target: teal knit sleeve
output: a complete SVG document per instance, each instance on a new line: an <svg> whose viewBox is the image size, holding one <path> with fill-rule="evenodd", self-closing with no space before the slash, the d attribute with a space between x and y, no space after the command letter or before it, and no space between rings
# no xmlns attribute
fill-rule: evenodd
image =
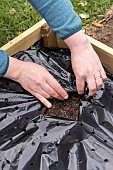
<svg viewBox="0 0 113 170"><path fill-rule="evenodd" d="M32 5L41 15L47 22L49 26L50 26L53 31L57 33L57 36L64 40L65 39L82 29L82 24L81 20L77 14L74 10L72 5L70 1L71 0L29 0L29 1Z"/></svg>
<svg viewBox="0 0 113 170"><path fill-rule="evenodd" d="M9 64L9 58L5 51L1 50L0 51L0 77L2 77L6 74Z"/></svg>

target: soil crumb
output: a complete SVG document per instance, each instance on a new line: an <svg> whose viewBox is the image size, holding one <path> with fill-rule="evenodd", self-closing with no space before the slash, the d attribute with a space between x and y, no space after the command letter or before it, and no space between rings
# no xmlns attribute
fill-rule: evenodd
<svg viewBox="0 0 113 170"><path fill-rule="evenodd" d="M68 99L63 101L55 99L54 98L51 102L53 106L51 109L47 109L45 112L46 117L47 116L51 116L52 117L65 119L72 120L78 120L79 103L79 97L74 94L71 94Z"/></svg>
<svg viewBox="0 0 113 170"><path fill-rule="evenodd" d="M86 27L86 34L105 44L106 45L107 45L112 48L113 48L113 5L112 5L109 10L107 10L105 14L103 19L101 21L97 21L97 23L104 25L100 27L99 27L95 25L91 24L88 24Z"/></svg>

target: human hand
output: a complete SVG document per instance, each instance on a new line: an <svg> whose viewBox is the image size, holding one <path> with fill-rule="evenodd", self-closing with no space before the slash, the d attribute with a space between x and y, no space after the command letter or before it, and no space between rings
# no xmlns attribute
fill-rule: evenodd
<svg viewBox="0 0 113 170"><path fill-rule="evenodd" d="M52 97L63 100L68 98L68 94L66 92L52 75L42 66L34 63L28 62L26 62L20 61L11 57L10 58L10 65L6 74L5 77L10 78L20 83L24 89L31 93L33 95L42 102L45 106L49 108L52 107L51 103L46 99L48 99ZM13 66L16 64L17 69ZM17 73L18 71L18 75Z"/></svg>
<svg viewBox="0 0 113 170"><path fill-rule="evenodd" d="M82 30L81 30L65 40L71 51L71 57L72 67L76 77L76 82L77 90L79 94L83 94L84 93L85 83L86 81L89 89L89 93L88 94L89 96L93 96L96 92L98 90L102 87L103 83L106 79L106 75L99 58L89 42L86 37Z"/></svg>

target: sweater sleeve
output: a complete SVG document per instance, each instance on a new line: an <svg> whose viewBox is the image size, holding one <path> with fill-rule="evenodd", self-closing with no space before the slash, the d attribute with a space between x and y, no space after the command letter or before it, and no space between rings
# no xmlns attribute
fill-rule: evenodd
<svg viewBox="0 0 113 170"><path fill-rule="evenodd" d="M29 1L32 5L41 15L47 22L48 24L54 32L56 32L58 37L64 40L65 39L77 32L81 30L82 28L82 24L81 20L77 14L74 10L72 5L70 1L71 0L29 0Z"/></svg>
<svg viewBox="0 0 113 170"><path fill-rule="evenodd" d="M2 77L6 74L9 64L9 58L5 51L1 50L0 51L0 77Z"/></svg>

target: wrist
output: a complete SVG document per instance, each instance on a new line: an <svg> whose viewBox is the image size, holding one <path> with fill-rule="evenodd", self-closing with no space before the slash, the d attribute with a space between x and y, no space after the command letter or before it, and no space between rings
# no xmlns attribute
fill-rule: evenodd
<svg viewBox="0 0 113 170"><path fill-rule="evenodd" d="M78 49L79 47L81 49L88 46L90 43L83 31L84 30L80 30L80 31L76 33L64 40L66 44L67 44L71 51L76 48Z"/></svg>
<svg viewBox="0 0 113 170"><path fill-rule="evenodd" d="M12 57L9 57L9 66L5 75L3 76L5 77L13 80L18 82L19 77L22 71L23 63L23 62L19 60Z"/></svg>

